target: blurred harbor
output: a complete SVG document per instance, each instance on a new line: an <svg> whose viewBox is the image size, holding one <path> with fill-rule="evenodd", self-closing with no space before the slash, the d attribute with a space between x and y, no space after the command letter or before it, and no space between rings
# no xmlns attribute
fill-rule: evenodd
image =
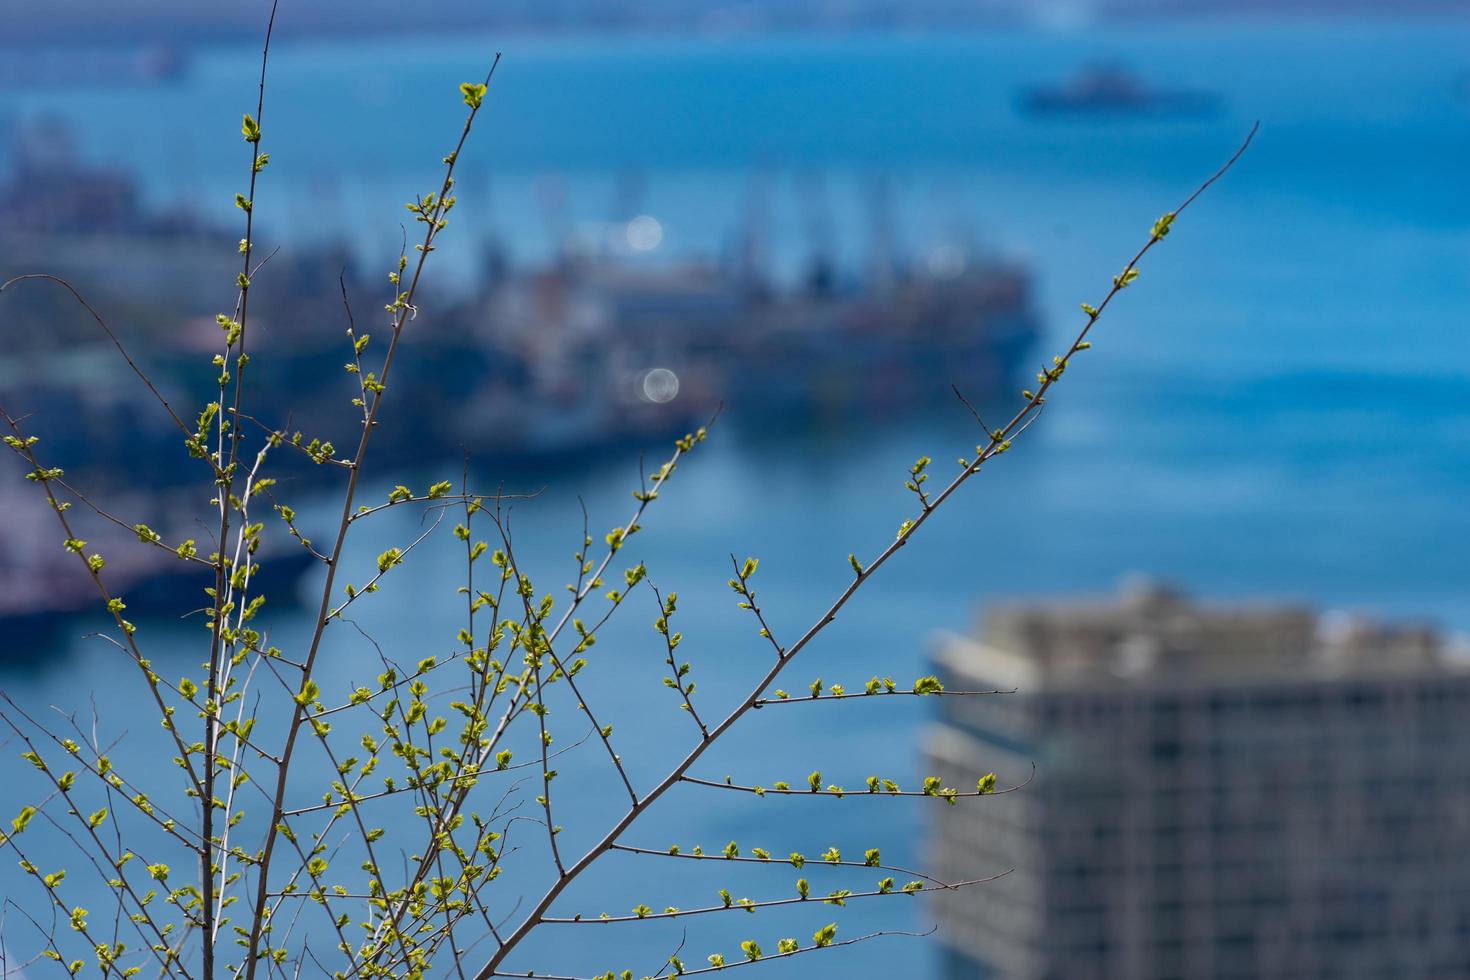
<svg viewBox="0 0 1470 980"><path fill-rule="evenodd" d="M803 425L815 418L857 420L950 397L938 378L964 380L971 396L983 400L1021 380L1021 363L1039 336L1027 269L961 243L944 242L919 263L894 253L881 181L874 185L872 252L861 277L842 277L817 240L803 277L790 289L773 282L755 217L734 239L731 254L716 262L681 257L645 262L663 234L656 217L639 213L605 225L569 224L555 257L542 266L517 270L491 233L475 245L483 261L472 288L447 305L415 317L393 380L410 395L380 422L376 448L406 465L464 455L481 467L505 460L561 461L669 440L721 412L751 433ZM38 270L62 278L105 315L165 398L191 416L209 400L220 338L213 303L239 266L229 230L183 209L150 210L130 172L83 161L65 124L45 118L15 128L0 186L0 282ZM127 490L119 475L141 466L149 473L150 494L130 493L128 511L163 528L185 508L181 486L198 473L172 430L160 424L152 394L126 371L111 340L57 283L18 282L4 299L13 341L0 371L0 403L32 416L27 431L43 438L50 460L85 481ZM350 446L356 381L341 370L353 356L346 326L368 334L384 290L370 286L345 247L332 244L271 254L254 280L248 393L270 427ZM35 626L84 608L96 598L68 555L44 546L53 529L35 519L14 523L22 547L0 561L15 586L0 590L0 624ZM132 595L195 601L200 589L163 551L132 551L121 582ZM329 473L293 457L273 463L298 481Z"/></svg>
<svg viewBox="0 0 1470 980"><path fill-rule="evenodd" d="M432 459L464 453L483 461L533 457L562 458L671 437L724 409L755 428L903 409L947 391L936 379L964 380L975 398L993 397L1003 381L1016 383L1039 334L1028 269L969 240L941 242L921 260L896 252L881 179L873 185L871 251L860 275L843 275L818 231L802 276L788 287L775 280L756 213L734 235L724 257L653 256L663 233L658 219L621 202L625 217L600 225L569 219L549 204L543 220L557 229L557 250L542 264L517 266L491 227L467 246L480 260L469 287L416 315L397 378L413 394L381 426L381 445L399 459ZM110 327L130 346L145 352L149 375L171 401L198 407L212 397L220 294L239 266L232 231L185 208L150 209L132 172L82 160L67 125L53 117L19 124L11 134L0 190L0 281L38 271L62 277L111 318ZM146 389L121 383L113 344L71 297L52 285L20 283L5 298L12 342L0 378L0 400L37 414L40 435L74 467L115 471L126 459L145 463L156 481L184 467L170 433L155 425ZM357 389L341 368L351 354L348 321L369 333L386 290L339 242L273 252L263 263L252 298L250 394L276 425L346 444L353 414L341 410Z"/></svg>
<svg viewBox="0 0 1470 980"><path fill-rule="evenodd" d="M1462 91L1470 33L1450 23L1111 24L1087 31L712 40L464 37L282 43L266 130L274 155L256 217L276 254L262 274L259 319L261 386L292 393L293 426L318 413L324 438L351 428L340 274L362 324L385 302L403 200L424 189L458 110L454 86L501 46L509 51L489 142L467 161L461 200L415 329L424 354L401 375L407 416L435 420L426 432L386 437L364 492L382 500L394 483L460 478L467 449L475 485L545 492L515 508L522 557L553 589L570 566L587 505L595 529L625 517L640 457L723 398L730 408L627 551L679 595L702 691L727 691L763 653L725 589L730 552L759 555L776 635L801 631L851 578L845 555L890 541L911 502L900 484L919 453L945 466L973 450L978 428L947 387L958 382L987 418L1006 409L1164 212L1262 119L1252 155L1183 220L1115 308L1026 439L910 545L800 669L852 685L880 673L928 674L929 630L965 630L975 605L1011 596L1094 597L1131 569L1178 581L1237 626L1252 614L1227 604L1268 596L1299 618L1321 608L1427 627L1414 643L1363 646L1375 657L1427 651L1470 627L1470 573L1460 543L1470 531L1470 379L1461 363L1470 290L1469 116ZM74 144L7 188L5 268L91 275L109 316L188 403L208 399L218 311L232 299L238 219L230 204L244 171L237 132L260 56L256 40L190 51L182 79L149 87L25 87L0 92L8 146L44 119ZM49 284L25 283L0 298L5 334L0 379L63 458L118 464L75 473L133 521L207 501L209 488L150 462L178 445L72 301ZM3 687L20 702L85 713L98 691L119 766L137 771L154 755L157 724L127 714L133 674L85 618L52 618L43 631L4 624ZM770 847L861 850L882 835L887 859L912 867L927 859L931 809L836 806L797 811L754 801L652 815L646 843L741 840ZM712 768L769 780L763 759L801 745L799 764L854 782L873 769L912 777L929 765L915 731L935 704L850 716L766 712ZM449 542L411 555L410 574L360 608L359 625L387 649L419 655L452 646L464 558ZM855 977L944 976L946 950L975 954L974 916L915 901L845 909L844 931L951 924L946 942L876 941L833 967ZM648 615L640 610L602 639L627 670L588 668L638 765L656 766L680 717L649 710ZM17 605L73 602L51 570L65 554L10 463L1 594ZM1097 64L1119 65L1148 92L1214 92L1214 113L1025 112L1027 91L1059 88ZM162 674L194 669L206 645L198 621L141 604L138 636ZM356 569L424 529L402 510L371 521L344 560ZM374 655L354 630L331 635L323 675L353 684ZM313 529L333 520L315 474L294 474L276 489ZM260 620L285 650L310 626L287 589ZM69 216L47 179L99 180L94 207ZM592 965L646 956L647 936L609 932ZM905 352L917 323L947 323L963 345ZM588 885L588 906L626 907L612 873ZM1307 686L1317 635L1279 651ZM125 233L56 234L111 212ZM185 518L158 531L205 541L205 523ZM469 393L481 399L468 423L446 417ZM573 813L602 790L591 764L585 800L567 791ZM671 344L666 313L674 310L693 335ZM19 871L0 864L0 894L19 888ZM29 768L7 753L0 778L23 778ZM1005 758L987 749L973 764L986 772ZM988 317L946 319L978 302Z"/></svg>

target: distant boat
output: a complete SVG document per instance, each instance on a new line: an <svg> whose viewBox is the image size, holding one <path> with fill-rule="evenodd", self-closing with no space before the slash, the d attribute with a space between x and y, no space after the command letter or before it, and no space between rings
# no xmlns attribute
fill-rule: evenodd
<svg viewBox="0 0 1470 980"><path fill-rule="evenodd" d="M1137 76L1118 66L1097 65L1082 70L1060 85L1030 87L1021 93L1019 103L1022 110L1031 115L1062 116L1106 115L1111 116L1192 117L1214 115L1223 109L1223 101L1217 93L1200 90L1155 88Z"/></svg>

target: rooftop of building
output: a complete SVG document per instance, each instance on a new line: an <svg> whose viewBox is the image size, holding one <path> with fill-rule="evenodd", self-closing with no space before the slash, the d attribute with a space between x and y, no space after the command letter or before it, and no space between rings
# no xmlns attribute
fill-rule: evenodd
<svg viewBox="0 0 1470 980"><path fill-rule="evenodd" d="M1322 614L1307 605L1291 602L1199 603L1179 589L1147 579L1126 579L1115 596L1097 600L1010 601L988 605L981 619L978 638L945 634L935 655L943 666L984 683L1030 690L1100 685L1145 686L1155 684L1240 682L1297 678L1436 673L1470 667L1460 648L1433 627L1420 623L1394 623L1337 613Z"/></svg>

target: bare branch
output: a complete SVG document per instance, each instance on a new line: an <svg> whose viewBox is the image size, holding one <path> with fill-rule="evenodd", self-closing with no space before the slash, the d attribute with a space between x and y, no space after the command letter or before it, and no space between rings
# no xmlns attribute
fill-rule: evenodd
<svg viewBox="0 0 1470 980"><path fill-rule="evenodd" d="M979 457L966 467L917 517L903 524L895 541L886 546L867 568L856 567L856 576L826 611L781 657L756 684L749 695L668 773L633 810L623 817L552 885L491 958L476 974L476 980L486 980L500 973L499 967L540 923L550 906L571 883L610 849L643 812L683 778L687 772L717 740L751 710L760 697L798 653L825 630L855 594L961 486L979 472L984 463L1011 448L1011 438L1022 432L1050 389L1061 376L1068 359L1086 345L1086 336L1111 298L1131 280L1129 273L1140 259L1169 232L1169 223L1234 164L1249 144L1256 131L1255 127L1229 161L1186 199L1165 222L1156 223L1147 242L1114 281L1112 290L1088 319L1064 357L1058 358L1058 368L1048 372L1035 393L1030 393L1025 405L1004 427L993 432L988 445L980 447Z"/></svg>

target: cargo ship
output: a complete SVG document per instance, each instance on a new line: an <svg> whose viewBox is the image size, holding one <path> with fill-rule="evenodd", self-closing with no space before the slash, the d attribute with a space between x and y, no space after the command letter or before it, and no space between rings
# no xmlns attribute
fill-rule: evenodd
<svg viewBox="0 0 1470 980"><path fill-rule="evenodd" d="M39 489L19 478L18 467L3 467L0 503L6 547L0 554L0 627L8 643L0 649L1 664L25 649L25 640L50 636L68 619L83 615L86 628L104 629L113 622L98 589L79 559L63 547L64 534ZM74 502L67 515L77 533L84 535L86 555L101 554L106 561L102 575L110 594L123 600L127 619L156 615L181 616L210 604L204 589L214 586L214 572L202 564L185 560L114 525L93 517L83 504ZM269 594L273 608L294 602L296 583L320 563L307 550L283 535L267 534L252 561L259 566L252 579L251 594ZM146 513L163 540L173 547L204 533L198 525L170 519L159 496L134 493L107 502L136 520ZM181 499L174 513L190 513ZM201 541L197 546L203 555L212 549Z"/></svg>

